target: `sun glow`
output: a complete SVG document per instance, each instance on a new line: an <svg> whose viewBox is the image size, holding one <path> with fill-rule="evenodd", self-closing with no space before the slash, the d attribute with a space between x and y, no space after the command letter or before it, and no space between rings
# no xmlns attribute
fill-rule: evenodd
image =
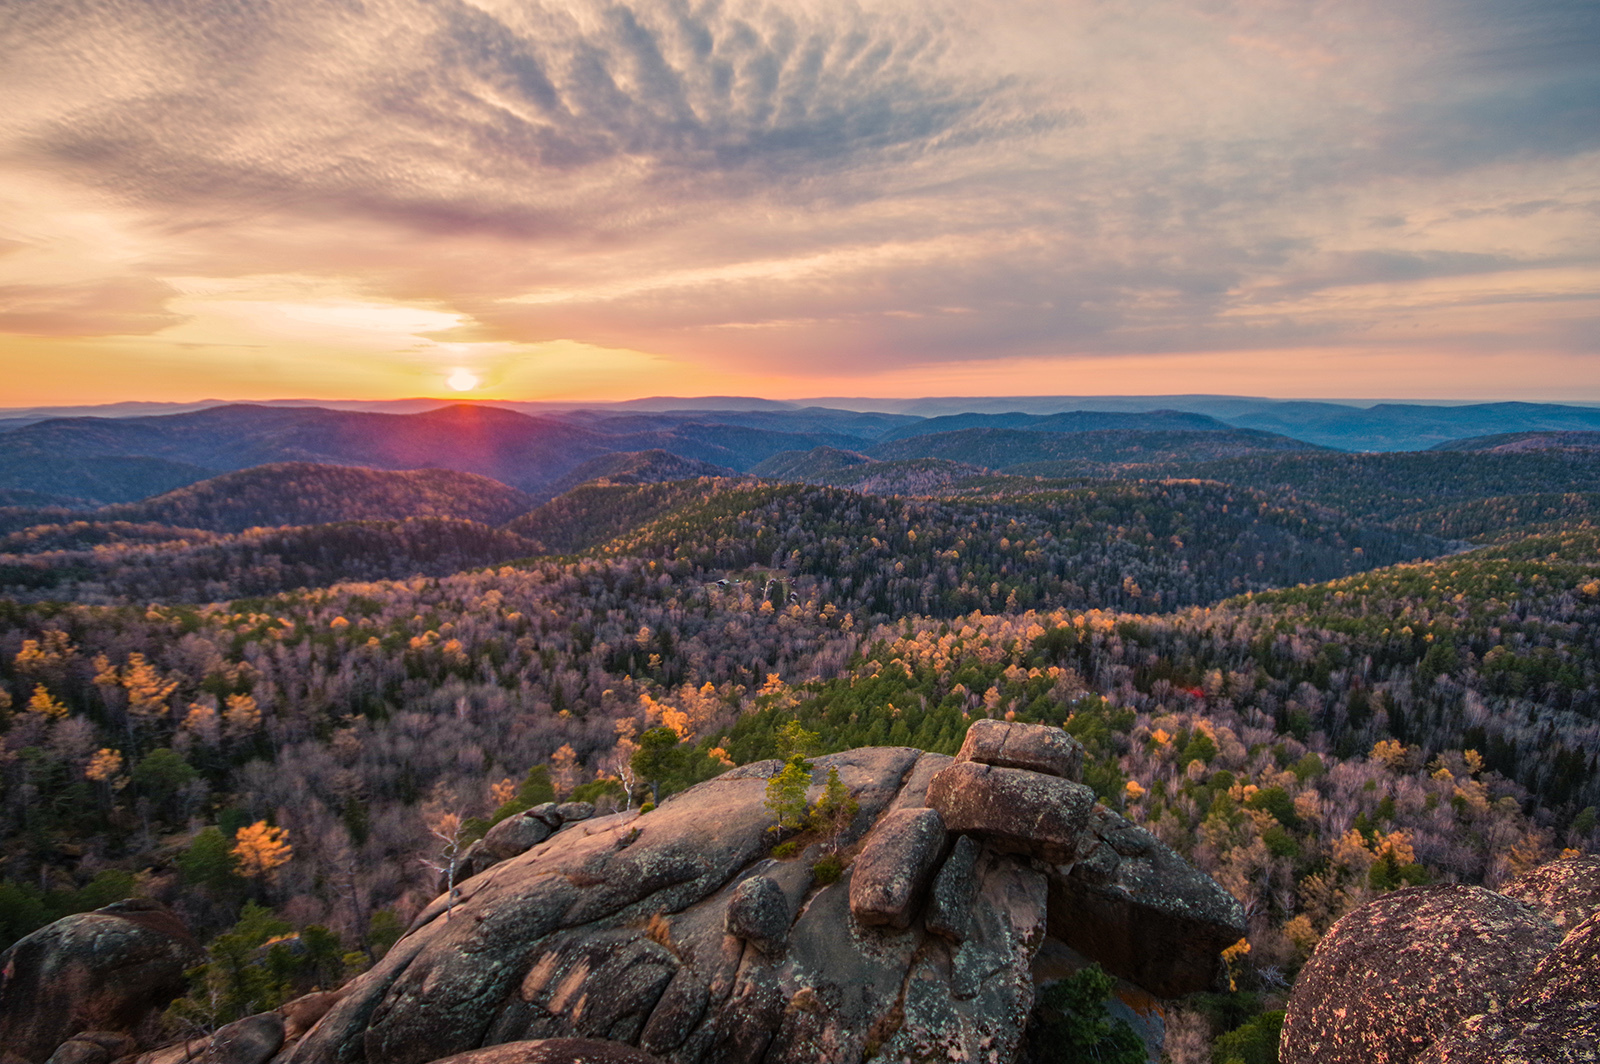
<svg viewBox="0 0 1600 1064"><path fill-rule="evenodd" d="M467 369L458 367L449 376L446 383L454 390L460 392L470 391L478 386L479 378Z"/></svg>

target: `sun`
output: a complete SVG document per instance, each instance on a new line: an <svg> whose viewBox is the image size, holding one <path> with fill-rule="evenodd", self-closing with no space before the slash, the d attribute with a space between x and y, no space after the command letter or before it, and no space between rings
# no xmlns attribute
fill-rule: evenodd
<svg viewBox="0 0 1600 1064"><path fill-rule="evenodd" d="M470 391L478 386L479 378L467 369L458 367L453 370L446 383L454 390L460 392Z"/></svg>

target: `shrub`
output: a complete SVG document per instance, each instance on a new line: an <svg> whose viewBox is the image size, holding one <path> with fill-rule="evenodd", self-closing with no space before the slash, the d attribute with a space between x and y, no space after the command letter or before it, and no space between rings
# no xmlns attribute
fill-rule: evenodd
<svg viewBox="0 0 1600 1064"><path fill-rule="evenodd" d="M829 885L839 880L845 867L841 858L836 854L828 854L818 859L811 867L813 881L818 885Z"/></svg>

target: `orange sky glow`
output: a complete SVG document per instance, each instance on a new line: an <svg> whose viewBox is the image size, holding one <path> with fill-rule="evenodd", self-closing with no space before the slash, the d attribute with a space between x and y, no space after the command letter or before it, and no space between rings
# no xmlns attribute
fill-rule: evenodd
<svg viewBox="0 0 1600 1064"><path fill-rule="evenodd" d="M1136 10L1085 4L806 0L788 6L478 0L455 15L417 0L389 0L365 13L306 0L256 7L175 0L183 19L134 0L102 0L93 19L61 0L10 6L0 136L0 407L218 399L447 397L579 401L670 395L850 396L1167 394L1600 401L1600 68L1600 15L1574 4L1541 13L1507 0L1285 6L1260 0L1157 0Z"/></svg>

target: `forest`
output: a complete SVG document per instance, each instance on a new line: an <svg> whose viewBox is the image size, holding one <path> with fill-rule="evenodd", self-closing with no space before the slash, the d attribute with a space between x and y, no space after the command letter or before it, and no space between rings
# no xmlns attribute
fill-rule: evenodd
<svg viewBox="0 0 1600 1064"><path fill-rule="evenodd" d="M497 818L551 797L618 805L658 800L732 766L779 755L804 734L816 752L896 744L954 753L975 718L1058 723L1082 741L1096 794L1218 879L1247 907L1251 948L1236 991L1176 1003L1170 1030L1192 1034L1189 1060L1280 1001L1310 951L1340 914L1386 890L1427 881L1496 884L1565 851L1600 852L1600 531L1591 530L1590 458L1537 450L1498 455L1277 453L1195 463L1211 472L1069 480L975 473L902 494L744 477L581 485L541 505L483 477L279 465L96 511L11 513L0 556L0 947L54 918L136 893L171 904L209 945L212 961L167 1016L175 1030L224 1022L370 966L438 891L441 871Z"/></svg>

